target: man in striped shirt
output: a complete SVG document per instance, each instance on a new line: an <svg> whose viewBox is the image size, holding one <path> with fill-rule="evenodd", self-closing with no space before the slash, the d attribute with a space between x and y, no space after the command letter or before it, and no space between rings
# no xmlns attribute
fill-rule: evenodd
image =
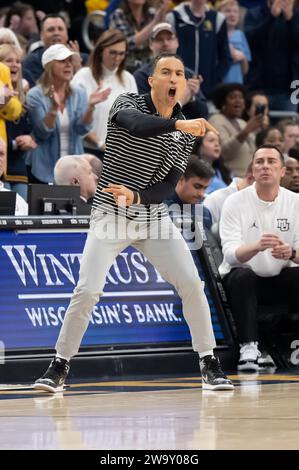
<svg viewBox="0 0 299 470"><path fill-rule="evenodd" d="M184 120L179 103L186 86L184 66L180 58L173 54L164 54L155 58L152 75L149 79L151 90L150 95L124 94L119 96L112 107L110 113L103 170L94 199L89 232L82 258L79 281L70 302L56 346L57 354L44 375L34 383L34 388L54 392L63 390L64 382L69 370L69 361L77 352L89 321L90 313L103 292L107 273L117 255L131 245L140 250L158 270L165 280L174 285L182 299L183 312L191 333L193 349L199 353L201 370L204 388L215 390L234 388L222 372L218 358L214 358L215 341L207 299L190 251L180 232L171 221L163 201L172 194L178 181L185 169L195 136L203 136L207 129L216 130L204 119Z"/></svg>

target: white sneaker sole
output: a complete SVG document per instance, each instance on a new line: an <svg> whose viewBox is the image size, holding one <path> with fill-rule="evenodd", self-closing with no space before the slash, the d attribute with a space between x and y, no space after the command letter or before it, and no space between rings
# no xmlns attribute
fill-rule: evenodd
<svg viewBox="0 0 299 470"><path fill-rule="evenodd" d="M221 390L232 390L234 389L234 385L232 384L225 384L213 385L202 382L202 389L205 390L212 390L216 391Z"/></svg>
<svg viewBox="0 0 299 470"><path fill-rule="evenodd" d="M53 393L60 392L64 390L64 385L57 387L55 387L55 388L48 384L38 383L34 383L32 388L35 390L39 390Z"/></svg>

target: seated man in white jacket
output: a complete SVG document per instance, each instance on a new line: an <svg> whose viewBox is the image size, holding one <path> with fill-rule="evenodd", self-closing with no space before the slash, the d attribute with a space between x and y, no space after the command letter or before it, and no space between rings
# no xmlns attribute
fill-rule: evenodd
<svg viewBox="0 0 299 470"><path fill-rule="evenodd" d="M24 216L28 215L28 205L26 201L18 194L16 194L16 202L15 215L18 216ZM6 157L6 145L2 138L0 138L0 178L1 178L3 174L5 165ZM9 191L8 189L4 188L4 183L0 180L0 191Z"/></svg>
<svg viewBox="0 0 299 470"><path fill-rule="evenodd" d="M258 370L258 304L270 304L286 303L291 311L299 312L299 297L298 293L299 277L299 245L299 200L298 195L280 186L280 180L285 172L285 165L283 155L277 148L270 145L263 145L256 150L253 157L253 164L252 168L255 184L230 196L224 203L220 223L220 234L224 256L224 260L219 269L220 273L223 277L223 282L236 323L240 346L239 370Z"/></svg>

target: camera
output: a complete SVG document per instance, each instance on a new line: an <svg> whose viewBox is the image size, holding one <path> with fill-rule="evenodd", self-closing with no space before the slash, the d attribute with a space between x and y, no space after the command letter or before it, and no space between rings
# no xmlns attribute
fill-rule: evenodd
<svg viewBox="0 0 299 470"><path fill-rule="evenodd" d="M256 105L255 111L255 115L264 115L266 109L266 105L258 103Z"/></svg>

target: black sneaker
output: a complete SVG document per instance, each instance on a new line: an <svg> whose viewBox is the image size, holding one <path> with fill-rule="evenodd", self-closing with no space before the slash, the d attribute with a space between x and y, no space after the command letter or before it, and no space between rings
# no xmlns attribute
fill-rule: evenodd
<svg viewBox="0 0 299 470"><path fill-rule="evenodd" d="M70 368L69 362L67 360L55 357L50 364L50 365L46 372L41 378L37 379L33 385L33 389L38 390L48 391L53 393L62 391L64 387L64 383Z"/></svg>
<svg viewBox="0 0 299 470"><path fill-rule="evenodd" d="M202 379L202 388L208 390L231 390L235 387L230 380L226 377L221 368L220 364L219 359L213 356L209 355L204 357L205 358L200 359L200 364Z"/></svg>

